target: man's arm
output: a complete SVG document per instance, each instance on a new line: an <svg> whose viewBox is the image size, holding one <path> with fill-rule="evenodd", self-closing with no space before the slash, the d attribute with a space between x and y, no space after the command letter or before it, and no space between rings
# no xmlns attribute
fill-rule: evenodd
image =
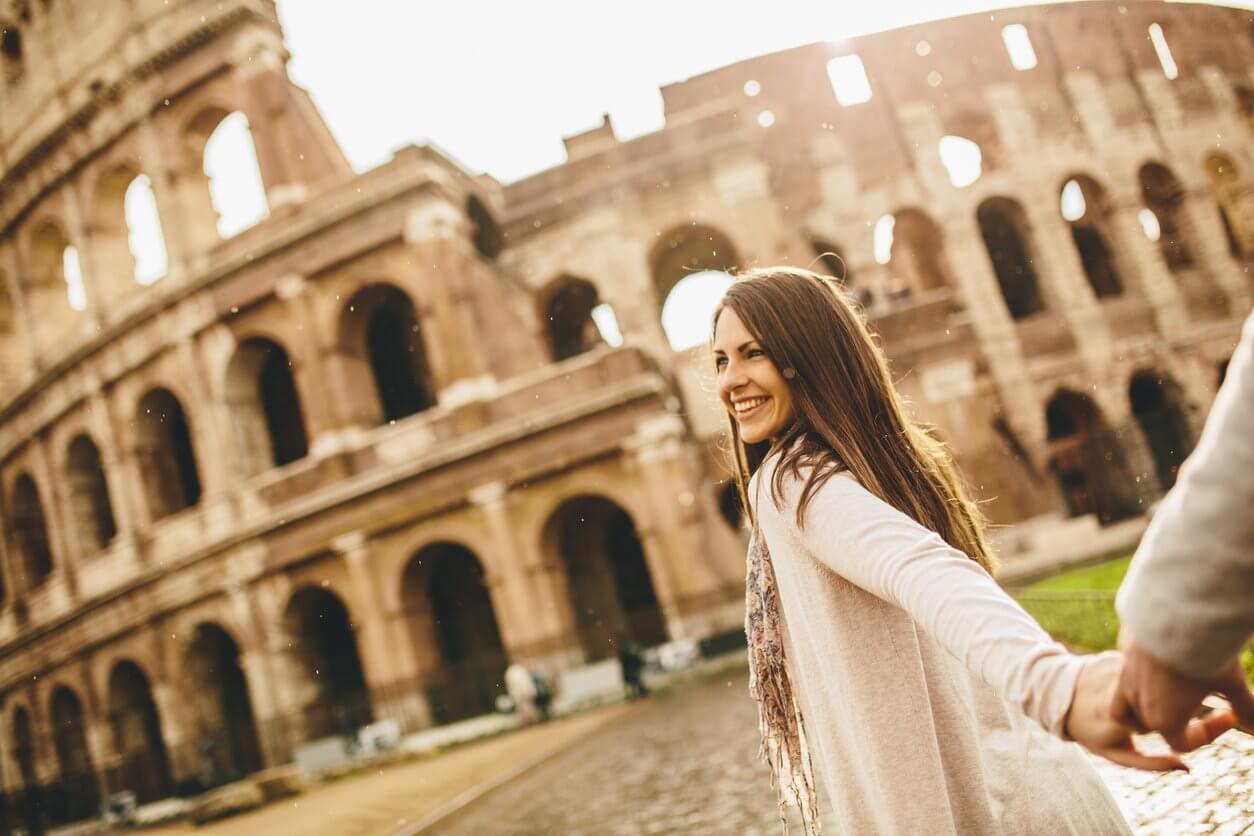
<svg viewBox="0 0 1254 836"><path fill-rule="evenodd" d="M1254 629L1254 314L1246 321L1241 338L1230 362L1227 377L1216 398L1196 449L1182 467L1178 483L1163 501L1139 547L1116 602L1125 628L1139 646L1176 671L1202 681L1224 672Z"/></svg>

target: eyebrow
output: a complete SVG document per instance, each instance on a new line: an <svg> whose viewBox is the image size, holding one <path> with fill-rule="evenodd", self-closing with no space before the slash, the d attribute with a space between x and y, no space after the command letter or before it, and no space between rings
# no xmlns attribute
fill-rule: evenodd
<svg viewBox="0 0 1254 836"><path fill-rule="evenodd" d="M755 338L745 342L736 347L736 352L743 352L746 347L758 342ZM720 349L715 349L713 354L725 355L724 351Z"/></svg>

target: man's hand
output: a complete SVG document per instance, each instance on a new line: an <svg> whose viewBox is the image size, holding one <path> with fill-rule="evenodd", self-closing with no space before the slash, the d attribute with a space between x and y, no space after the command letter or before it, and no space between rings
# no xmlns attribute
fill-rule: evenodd
<svg viewBox="0 0 1254 836"><path fill-rule="evenodd" d="M1236 660L1218 676L1205 680L1194 679L1176 671L1157 660L1125 631L1121 639L1124 662L1118 685L1111 699L1109 713L1113 720L1130 725L1142 732L1159 731L1175 751L1190 751L1214 739L1197 733L1196 721L1189 723L1207 695L1217 693L1227 698L1232 706L1233 724L1238 720L1247 727L1254 727L1254 696L1246 683L1242 669Z"/></svg>
<svg viewBox="0 0 1254 836"><path fill-rule="evenodd" d="M1065 720L1065 731L1068 736L1094 753L1123 766L1159 771L1188 769L1177 753L1152 755L1140 751L1134 743L1133 734L1140 730L1126 718L1112 715L1110 708L1120 677L1122 658L1118 652L1108 652L1088 659L1077 681L1072 701ZM1216 711L1203 720L1195 720L1189 724L1190 750L1208 742L1233 726L1234 719L1230 711Z"/></svg>

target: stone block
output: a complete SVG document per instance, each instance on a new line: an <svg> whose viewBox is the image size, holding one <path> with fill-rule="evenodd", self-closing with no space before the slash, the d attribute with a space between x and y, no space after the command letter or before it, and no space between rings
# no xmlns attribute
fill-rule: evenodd
<svg viewBox="0 0 1254 836"><path fill-rule="evenodd" d="M554 704L554 712L560 715L588 706L609 702L620 698L625 694L620 662L614 658L566 671L559 676L557 687L557 698Z"/></svg>
<svg viewBox="0 0 1254 836"><path fill-rule="evenodd" d="M250 776L250 780L261 792L266 801L269 802L297 795L305 789L305 783L303 777L298 767L294 765L285 765L265 770Z"/></svg>
<svg viewBox="0 0 1254 836"><path fill-rule="evenodd" d="M301 773L305 775L313 775L339 768L347 764L352 759L348 739L336 736L315 740L297 747L294 753L294 760Z"/></svg>
<svg viewBox="0 0 1254 836"><path fill-rule="evenodd" d="M251 781L243 781L224 786L203 795L195 800L195 806L191 814L191 819L195 824L200 825L258 808L265 804L267 799L260 789Z"/></svg>

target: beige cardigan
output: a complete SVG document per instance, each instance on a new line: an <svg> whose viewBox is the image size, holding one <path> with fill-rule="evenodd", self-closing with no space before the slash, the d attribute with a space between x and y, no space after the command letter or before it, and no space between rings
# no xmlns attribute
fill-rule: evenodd
<svg viewBox="0 0 1254 836"><path fill-rule="evenodd" d="M780 510L771 499L769 481L778 457L766 461L750 485L750 500L769 549L778 585L786 656L817 772L838 820L822 822L829 834L1125 834L1131 831L1082 748L1059 738L1082 660L1051 639L981 567L913 520L872 495L847 473L834 477L813 497L803 531L794 523L800 481L790 479Z"/></svg>

